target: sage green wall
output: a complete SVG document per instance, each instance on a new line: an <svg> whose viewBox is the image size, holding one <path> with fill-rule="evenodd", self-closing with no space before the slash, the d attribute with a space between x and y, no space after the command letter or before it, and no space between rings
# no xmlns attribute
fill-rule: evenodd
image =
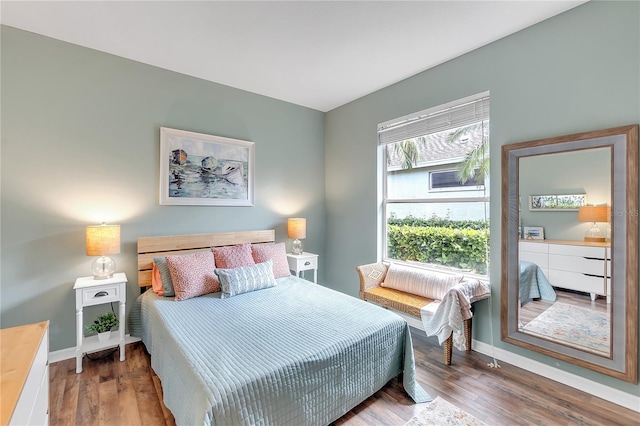
<svg viewBox="0 0 640 426"><path fill-rule="evenodd" d="M640 122L640 2L589 2L579 7L329 112L325 123L327 235L325 254L328 281L337 289L353 295L358 293L358 279L354 266L376 260L377 210L377 152L376 125L388 120L488 90L491 96L491 273L492 300L477 303L473 337L483 342L491 342L490 322L493 326L493 342L498 347L571 372L635 395L639 395L640 387L500 342L500 181L500 147L505 144L636 123ZM414 47L419 55L420 42L416 39Z"/></svg>
<svg viewBox="0 0 640 426"><path fill-rule="evenodd" d="M128 274L128 309L138 293L136 270L136 240L142 236L276 228L277 240L289 243L285 229L286 218L292 214L308 218L307 250L322 255L325 243L324 177L324 114L320 112L11 28L1 27L1 111L2 117L1 207L1 327L6 327L50 319L51 351L75 346L75 310L73 285L77 277L90 275L91 258L85 256L84 226L104 221L121 224L122 252L115 256L118 270ZM163 126L256 142L255 205L251 207L160 206L158 202L159 158L159 128ZM258 72L259 64L245 64Z"/></svg>

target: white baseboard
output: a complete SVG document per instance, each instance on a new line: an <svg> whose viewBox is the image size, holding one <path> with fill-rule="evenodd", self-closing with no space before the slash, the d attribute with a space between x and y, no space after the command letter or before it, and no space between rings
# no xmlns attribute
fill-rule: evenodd
<svg viewBox="0 0 640 426"><path fill-rule="evenodd" d="M75 358L76 354L76 346L52 352L49 353L49 363L53 363L69 359ZM140 338L130 336L129 334L125 334L125 344L133 343L140 341Z"/></svg>
<svg viewBox="0 0 640 426"><path fill-rule="evenodd" d="M508 351L500 348L495 348L488 344L479 341L473 340L472 345L472 349L483 354L497 359L557 382L561 383L589 394L634 411L640 412L640 397L619 390L585 378L556 368Z"/></svg>

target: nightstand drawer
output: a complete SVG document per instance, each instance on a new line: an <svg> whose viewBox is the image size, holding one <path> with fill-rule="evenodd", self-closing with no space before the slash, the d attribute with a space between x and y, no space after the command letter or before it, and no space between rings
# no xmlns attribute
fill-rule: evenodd
<svg viewBox="0 0 640 426"><path fill-rule="evenodd" d="M299 270L302 270L317 269L317 257L312 257L314 258L308 258L299 260L298 264L299 268Z"/></svg>
<svg viewBox="0 0 640 426"><path fill-rule="evenodd" d="M82 302L83 306L90 306L105 303L120 301L119 287L118 283L111 285L107 285L89 288L82 289Z"/></svg>
<svg viewBox="0 0 640 426"><path fill-rule="evenodd" d="M311 253L304 252L298 255L291 254L287 254L287 260L289 265L289 269L295 273L295 275L302 277L302 272L312 270L314 273L314 277L313 282L317 283L318 255Z"/></svg>
<svg viewBox="0 0 640 426"><path fill-rule="evenodd" d="M318 261L318 257L315 255L289 255L288 258L289 266L291 270L298 272L306 270L317 269Z"/></svg>

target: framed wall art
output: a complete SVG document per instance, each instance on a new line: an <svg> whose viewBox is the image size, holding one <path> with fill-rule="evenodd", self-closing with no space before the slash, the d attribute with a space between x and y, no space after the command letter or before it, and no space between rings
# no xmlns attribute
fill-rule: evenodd
<svg viewBox="0 0 640 426"><path fill-rule="evenodd" d="M526 239L543 240L544 238L544 229L543 227L535 226L531 227L527 226L523 226L523 238Z"/></svg>
<svg viewBox="0 0 640 426"><path fill-rule="evenodd" d="M160 131L160 205L228 206L253 206L254 198L254 158L255 154L254 143L246 141L162 127Z"/></svg>
<svg viewBox="0 0 640 426"><path fill-rule="evenodd" d="M568 195L533 195L529 196L529 211L577 211L582 206L586 205L586 194L570 194Z"/></svg>

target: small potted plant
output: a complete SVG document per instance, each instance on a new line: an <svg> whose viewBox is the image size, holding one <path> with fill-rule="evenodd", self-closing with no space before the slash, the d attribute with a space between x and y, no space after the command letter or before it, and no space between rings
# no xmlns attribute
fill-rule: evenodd
<svg viewBox="0 0 640 426"><path fill-rule="evenodd" d="M96 320L90 325L86 327L87 331L94 333L98 333L98 338L100 342L108 341L110 337L111 329L118 327L119 323L118 319L112 312L108 312L108 313L98 316Z"/></svg>

